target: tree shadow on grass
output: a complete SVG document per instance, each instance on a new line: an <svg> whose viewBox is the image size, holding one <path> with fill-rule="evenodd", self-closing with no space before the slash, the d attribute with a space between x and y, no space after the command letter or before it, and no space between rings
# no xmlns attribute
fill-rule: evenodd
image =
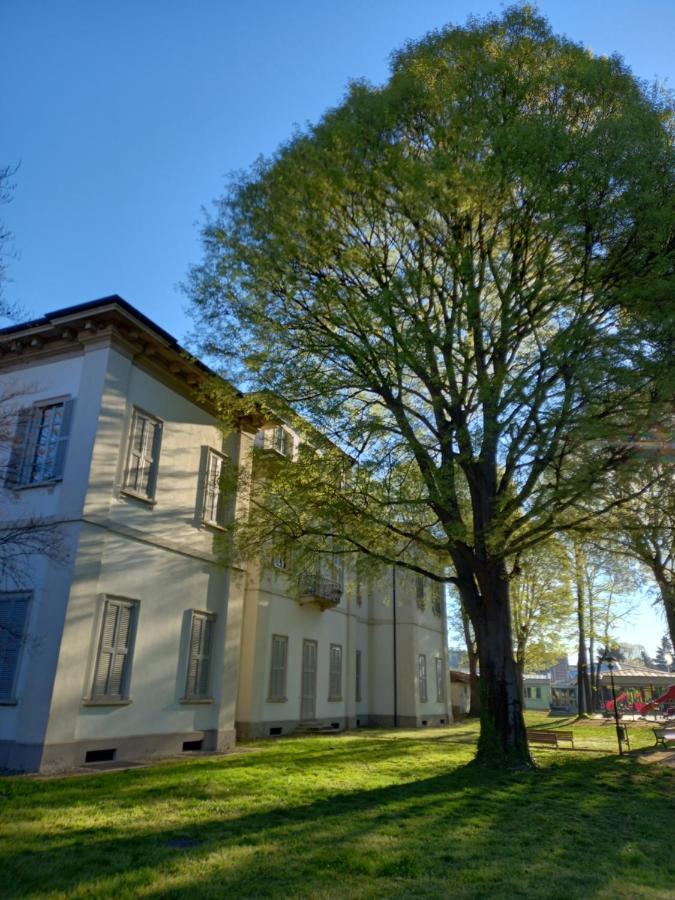
<svg viewBox="0 0 675 900"><path fill-rule="evenodd" d="M112 827L105 822L43 835L40 843L14 853L10 844L1 853L5 897L61 892L69 897L139 893L160 897L214 896L243 897L300 896L452 896L579 897L604 896L603 891L621 881L620 897L660 896L674 878L671 848L674 778L628 760L565 757L542 771L511 775L467 767L397 785L347 791L335 788L331 794L238 814L236 804L223 805L221 797L195 804L195 814L168 826L159 814L150 826L139 827L123 817ZM359 765L364 754L355 751L353 763ZM152 805L154 795L146 793L145 802Z"/></svg>

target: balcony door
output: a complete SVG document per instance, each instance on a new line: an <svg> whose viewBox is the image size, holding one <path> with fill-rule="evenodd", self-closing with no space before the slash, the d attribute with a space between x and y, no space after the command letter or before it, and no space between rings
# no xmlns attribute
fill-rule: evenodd
<svg viewBox="0 0 675 900"><path fill-rule="evenodd" d="M301 720L314 720L316 717L316 688L317 666L317 645L316 641L308 640L304 640L303 645L302 670Z"/></svg>

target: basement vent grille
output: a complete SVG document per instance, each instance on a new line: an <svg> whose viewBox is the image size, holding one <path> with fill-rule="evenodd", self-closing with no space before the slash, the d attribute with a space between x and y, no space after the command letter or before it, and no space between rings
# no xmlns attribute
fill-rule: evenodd
<svg viewBox="0 0 675 900"><path fill-rule="evenodd" d="M283 730L282 727L271 727L269 730L269 735L272 736L276 736L281 735Z"/></svg>
<svg viewBox="0 0 675 900"><path fill-rule="evenodd" d="M201 751L203 748L203 739L196 740L192 740L184 741L182 747L182 752Z"/></svg>
<svg viewBox="0 0 675 900"><path fill-rule="evenodd" d="M106 762L115 760L116 754L116 748L92 750L86 752L85 757L85 763L91 763Z"/></svg>

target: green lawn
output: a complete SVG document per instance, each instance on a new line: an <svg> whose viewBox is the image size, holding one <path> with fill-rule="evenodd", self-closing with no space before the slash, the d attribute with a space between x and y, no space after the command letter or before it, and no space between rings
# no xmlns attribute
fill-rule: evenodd
<svg viewBox="0 0 675 900"><path fill-rule="evenodd" d="M539 771L497 775L466 766L473 755L477 726L465 723L448 729L365 733L261 742L236 755L184 760L123 772L57 779L9 778L0 780L0 895L4 897L307 897L606 898L670 898L675 894L675 770L616 757L613 728L582 723L574 728L579 751L536 750ZM651 730L631 729L633 747L653 744ZM570 720L548 719L545 726L569 727ZM528 714L529 725L544 723L542 715Z"/></svg>

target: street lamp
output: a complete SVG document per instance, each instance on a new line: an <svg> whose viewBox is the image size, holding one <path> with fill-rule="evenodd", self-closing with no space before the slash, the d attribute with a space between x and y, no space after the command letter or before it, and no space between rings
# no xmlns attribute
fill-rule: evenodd
<svg viewBox="0 0 675 900"><path fill-rule="evenodd" d="M627 737L625 727L620 724L617 702L616 692L613 674L613 667L617 660L610 654L605 656L605 660L608 664L613 702L613 707L619 755L623 757L622 740Z"/></svg>

